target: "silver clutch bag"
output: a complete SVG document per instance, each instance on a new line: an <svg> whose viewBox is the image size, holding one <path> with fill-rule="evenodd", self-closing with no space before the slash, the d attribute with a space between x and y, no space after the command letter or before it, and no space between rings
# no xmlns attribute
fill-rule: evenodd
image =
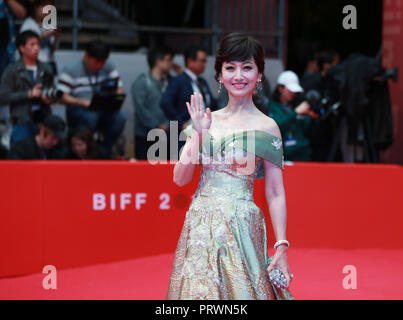
<svg viewBox="0 0 403 320"><path fill-rule="evenodd" d="M269 279L272 284L276 287L280 289L285 289L287 286L287 281L284 275L279 269L275 268L273 268L269 273ZM269 264L270 264L272 257L270 257L269 260Z"/></svg>

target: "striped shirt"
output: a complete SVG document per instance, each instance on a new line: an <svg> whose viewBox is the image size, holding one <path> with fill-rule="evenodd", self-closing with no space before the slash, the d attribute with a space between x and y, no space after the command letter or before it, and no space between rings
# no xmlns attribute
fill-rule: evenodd
<svg viewBox="0 0 403 320"><path fill-rule="evenodd" d="M72 61L64 67L58 79L58 89L71 95L78 98L91 100L94 93L99 91L101 82L107 79L110 80L114 80L118 81L118 87L124 87L116 68L108 60L101 70L96 74L89 71L84 65L83 59L80 58Z"/></svg>

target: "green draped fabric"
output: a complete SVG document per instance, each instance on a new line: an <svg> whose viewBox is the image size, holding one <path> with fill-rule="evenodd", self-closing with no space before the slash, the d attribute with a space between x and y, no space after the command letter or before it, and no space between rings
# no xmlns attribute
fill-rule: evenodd
<svg viewBox="0 0 403 320"><path fill-rule="evenodd" d="M230 150L230 148L235 147L240 148L246 151L254 153L257 156L263 159L267 160L283 169L283 147L282 140L278 137L262 130L250 129L252 130L244 130L240 132L236 132L225 136L216 141L214 137L208 132L200 148L204 148L210 145L210 155L214 157L218 152L222 153L226 150ZM187 136L191 136L194 131L192 123L183 130Z"/></svg>

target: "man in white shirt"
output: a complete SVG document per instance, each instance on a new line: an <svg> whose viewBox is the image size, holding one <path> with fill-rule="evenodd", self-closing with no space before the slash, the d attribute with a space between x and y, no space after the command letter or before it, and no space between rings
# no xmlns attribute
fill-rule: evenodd
<svg viewBox="0 0 403 320"><path fill-rule="evenodd" d="M53 5L53 1L47 0L34 1L32 16L27 17L23 22L20 29L20 33L27 30L30 30L38 34L40 38L40 46L41 46L39 54L38 59L43 62L49 63L54 70L54 74L56 74L57 70L54 58L54 53L60 33L58 29L54 30L45 30L42 25L42 22L45 16L46 16L42 9L48 5Z"/></svg>

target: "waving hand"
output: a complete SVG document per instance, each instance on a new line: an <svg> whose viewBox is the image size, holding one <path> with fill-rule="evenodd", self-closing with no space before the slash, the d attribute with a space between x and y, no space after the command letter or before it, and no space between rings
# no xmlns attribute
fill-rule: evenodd
<svg viewBox="0 0 403 320"><path fill-rule="evenodd" d="M204 112L204 104L202 95L197 93L191 94L191 102L186 102L186 105L193 124L193 128L200 134L202 134L203 130L207 130L211 127L212 117L210 108L206 108L206 112Z"/></svg>

